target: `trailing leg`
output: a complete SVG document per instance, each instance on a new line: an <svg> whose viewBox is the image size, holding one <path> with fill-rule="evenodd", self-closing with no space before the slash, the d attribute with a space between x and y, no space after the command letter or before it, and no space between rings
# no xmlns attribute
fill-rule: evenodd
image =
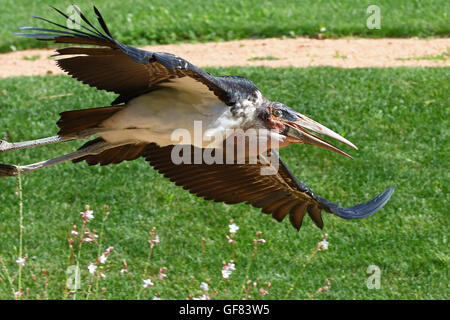
<svg viewBox="0 0 450 320"><path fill-rule="evenodd" d="M73 140L76 138L70 137L64 137L57 135L55 136L39 139L27 141L17 142L8 142L4 140L0 140L0 153L9 151L14 150L29 148L43 145L57 143Z"/></svg>
<svg viewBox="0 0 450 320"><path fill-rule="evenodd" d="M74 152L54 158L47 160L27 165L20 166L18 165L0 164L0 176L14 176L18 175L18 173L22 174L55 165L64 162L74 160L91 155L95 155L101 153L106 150L117 147L123 144L111 144L104 141L100 141L100 142L86 146Z"/></svg>

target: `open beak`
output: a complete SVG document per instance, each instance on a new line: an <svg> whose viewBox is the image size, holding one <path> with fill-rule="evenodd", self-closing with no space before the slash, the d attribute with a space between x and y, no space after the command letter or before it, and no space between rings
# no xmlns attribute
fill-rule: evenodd
<svg viewBox="0 0 450 320"><path fill-rule="evenodd" d="M288 121L282 120L286 126L285 135L294 139L294 143L315 145L335 152L347 157L353 159L350 155L308 131L307 129L323 135L334 139L347 145L355 149L359 149L355 145L340 135L311 119L301 114L297 113L296 114L298 121Z"/></svg>

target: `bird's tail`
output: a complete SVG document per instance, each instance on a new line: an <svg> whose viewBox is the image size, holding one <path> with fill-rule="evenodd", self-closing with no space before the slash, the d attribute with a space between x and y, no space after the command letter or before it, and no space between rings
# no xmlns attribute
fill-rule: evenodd
<svg viewBox="0 0 450 320"><path fill-rule="evenodd" d="M87 142L76 151L59 157L23 166L19 165L4 164L0 164L0 177L16 176L20 173L24 173L55 165L62 162L69 161L77 162L85 161L90 165L101 164L99 165L115 164L125 161L129 161L138 158L146 147L147 143L125 143L111 144L101 138L97 138ZM81 140L100 133L107 129L101 128L101 123L125 107L125 105L113 106L87 109L67 111L60 114L61 118L57 123L60 129L58 135L51 137L27 141L17 142L11 142L0 140L0 153L21 149L32 148L43 145L75 140Z"/></svg>
<svg viewBox="0 0 450 320"><path fill-rule="evenodd" d="M81 135L84 131L88 130L93 129L99 125L105 120L124 108L124 104L119 106L112 106L79 110L68 111L60 113L60 118L57 124L60 129L58 133L59 136L74 136Z"/></svg>

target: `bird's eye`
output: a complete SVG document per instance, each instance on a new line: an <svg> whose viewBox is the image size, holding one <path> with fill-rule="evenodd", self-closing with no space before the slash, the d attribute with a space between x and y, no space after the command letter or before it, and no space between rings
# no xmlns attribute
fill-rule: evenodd
<svg viewBox="0 0 450 320"><path fill-rule="evenodd" d="M274 116L278 118L281 118L283 114L282 110L278 109L273 109L272 113L273 115Z"/></svg>

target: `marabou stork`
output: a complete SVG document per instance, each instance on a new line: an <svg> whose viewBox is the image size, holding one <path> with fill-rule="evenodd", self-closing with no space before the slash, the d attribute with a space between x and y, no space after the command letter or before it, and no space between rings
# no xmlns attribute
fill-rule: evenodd
<svg viewBox="0 0 450 320"><path fill-rule="evenodd" d="M230 76L213 76L181 58L169 53L145 51L122 44L113 38L99 11L93 7L102 31L91 23L75 6L79 18L78 22L57 9L53 8L76 26L71 28L40 17L34 17L56 26L60 29L21 27L25 31L15 35L80 45L56 50L57 65L74 78L90 86L119 94L110 106L62 112L57 124L60 129L57 136L29 141L13 143L0 140L0 152L78 139L84 139L96 136L76 151L56 158L24 166L0 164L0 176L14 176L70 160L74 162L86 161L90 165L101 165L114 164L143 157L158 171L173 182L194 194L205 199L232 204L244 202L258 208L281 222L289 213L290 223L299 230L306 212L318 227L323 228L321 209L345 219L357 219L366 217L381 209L391 197L394 187L389 188L368 202L351 207L343 208L315 194L295 177L269 142L276 142L279 148L292 144L309 144L319 146L349 157L349 155L311 133L310 130L332 138L356 149L353 144L338 134L281 103L270 101L264 97L254 83L244 77ZM256 161L207 163L203 158L196 162L192 161L197 151L204 152L209 150L214 154L225 157L224 145L226 141L236 141L236 135L230 133L230 129L255 130L265 133L266 145L256 151ZM182 127L189 133L194 133L194 121L201 121L204 128L224 138L212 146L201 139L187 144L191 153L182 154L189 160L174 164L172 154L177 145L172 138L172 132ZM263 174L261 169L275 166L267 157L275 157L278 167L270 174ZM243 155L244 160L250 157L248 138L243 153L232 155L235 160Z"/></svg>

